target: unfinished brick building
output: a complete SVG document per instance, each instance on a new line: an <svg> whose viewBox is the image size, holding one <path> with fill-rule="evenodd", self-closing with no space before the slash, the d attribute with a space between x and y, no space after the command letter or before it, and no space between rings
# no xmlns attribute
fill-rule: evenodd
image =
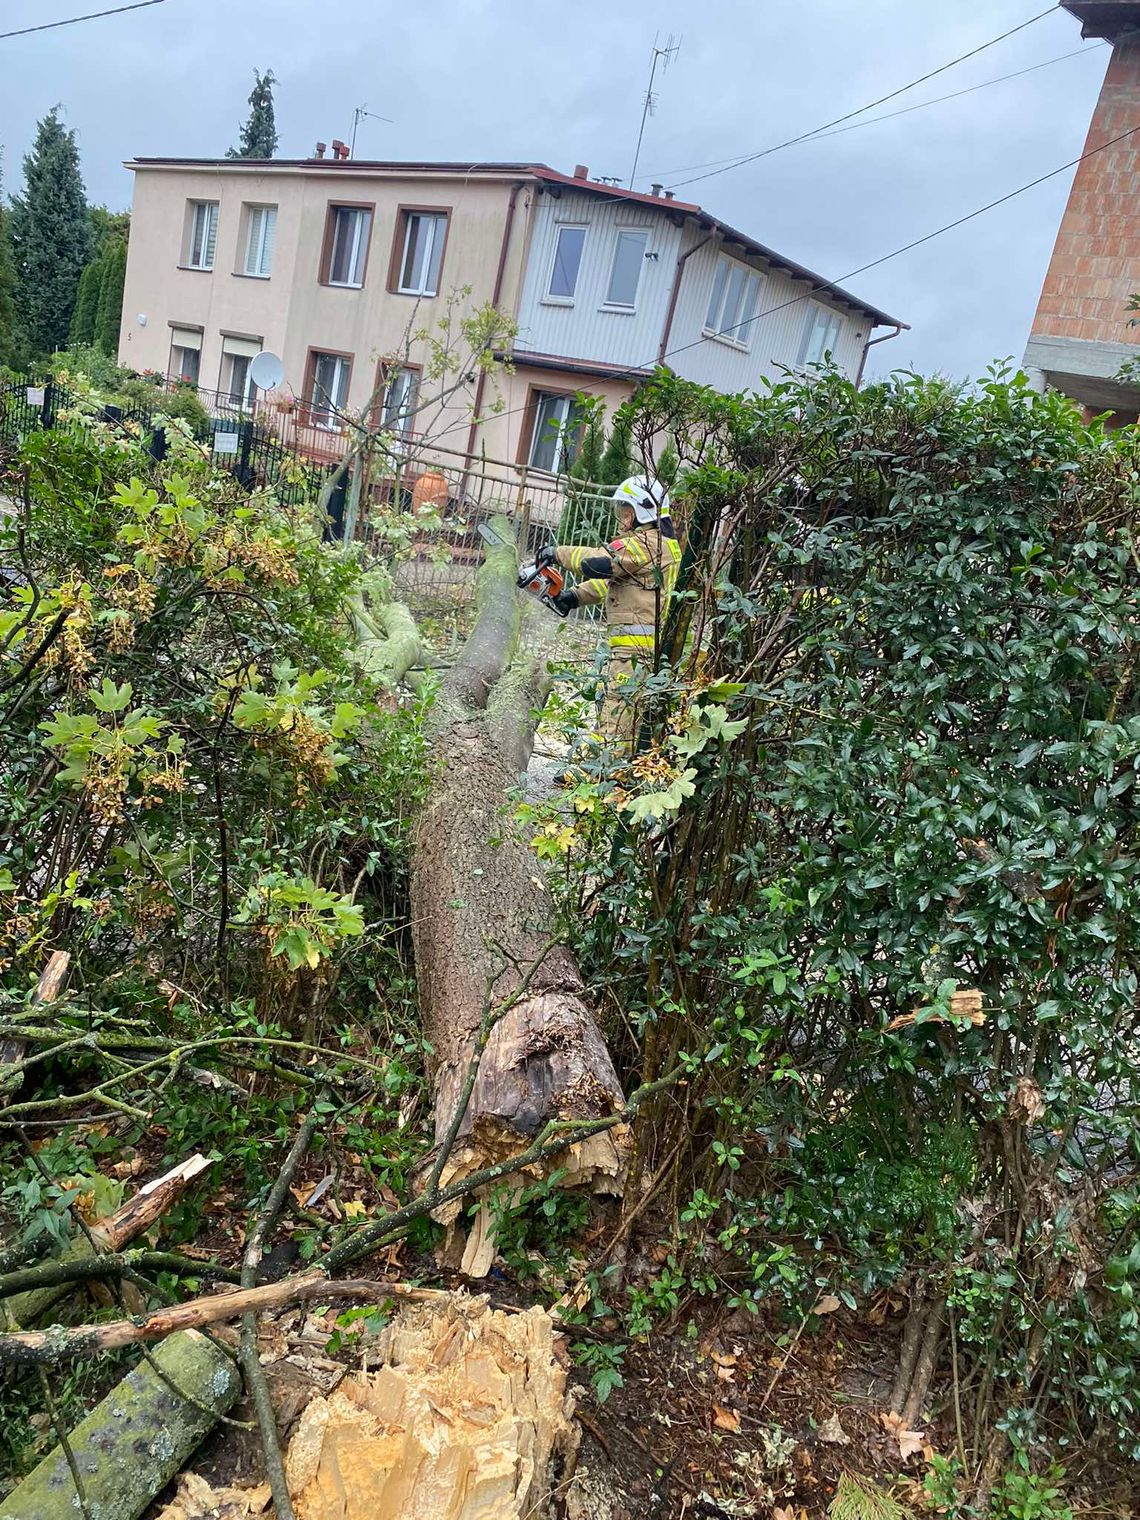
<svg viewBox="0 0 1140 1520"><path fill-rule="evenodd" d="M1112 55L1085 144L1085 153L1122 137L1078 166L1040 298L1023 362L1036 379L1073 397L1092 414L1112 410L1118 423L1136 423L1140 401L1140 387L1121 383L1117 377L1123 361L1140 358L1140 326L1131 325L1140 314L1128 311L1129 298L1140 290L1140 0L1061 0L1062 7L1082 23L1083 36L1101 38L1112 44Z"/></svg>

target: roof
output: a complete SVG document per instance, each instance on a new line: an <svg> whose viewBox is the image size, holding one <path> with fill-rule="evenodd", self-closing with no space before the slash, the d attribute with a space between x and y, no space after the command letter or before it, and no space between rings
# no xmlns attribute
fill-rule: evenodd
<svg viewBox="0 0 1140 1520"><path fill-rule="evenodd" d="M1140 4L1133 0L1059 0L1060 6L1082 23L1082 36L1086 38L1101 38L1111 41L1115 40L1123 31L1140 27Z"/></svg>
<svg viewBox="0 0 1140 1520"><path fill-rule="evenodd" d="M817 293L826 294L869 316L874 324L909 330L908 325L831 281L730 226L695 203L681 201L663 194L645 194L558 171L540 163L500 162L428 162L322 158L255 160L139 157L128 162L127 168L198 168L241 172L285 170L339 174L383 174L395 177L411 175L468 178L522 178L607 199L649 206L662 214L679 219L693 218L707 232L720 233L726 242L735 243L768 264L810 284ZM1140 0L1099 0L1098 5L1081 0L1059 0L1063 7L1075 13L1082 9L1130 10L1140 14Z"/></svg>
<svg viewBox="0 0 1140 1520"><path fill-rule="evenodd" d="M501 357L508 358L517 367L539 368L559 372L588 375L606 379L650 378L653 373L652 368L607 363L600 361L567 358L518 347L516 342L508 354L504 353Z"/></svg>

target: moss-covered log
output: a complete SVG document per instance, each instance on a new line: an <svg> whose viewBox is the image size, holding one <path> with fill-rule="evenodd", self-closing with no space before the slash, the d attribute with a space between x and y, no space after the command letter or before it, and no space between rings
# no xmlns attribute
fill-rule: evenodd
<svg viewBox="0 0 1140 1520"><path fill-rule="evenodd" d="M168 1339L121 1381L69 1435L69 1442L84 1490L81 1505L63 1448L57 1446L0 1504L0 1520L49 1520L87 1513L91 1520L136 1520L237 1398L242 1384L236 1365L226 1353L197 1331L185 1331Z"/></svg>

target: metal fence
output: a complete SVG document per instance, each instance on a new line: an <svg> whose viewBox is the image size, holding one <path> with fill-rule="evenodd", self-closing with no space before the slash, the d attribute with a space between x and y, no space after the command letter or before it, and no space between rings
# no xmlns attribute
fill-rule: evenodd
<svg viewBox="0 0 1140 1520"><path fill-rule="evenodd" d="M483 547L478 527L498 515L507 518L524 559L547 541L599 543L609 536L611 488L557 477L516 464L465 455L422 439L358 438L365 445L351 470L342 465L350 437L346 428L319 427L300 409L260 400L250 409L229 395L195 389L194 428L217 468L230 472L246 489L269 488L285 506L317 505L325 485L331 485L324 531L329 540L359 542L370 558L389 566L401 595L420 611L451 621L470 602ZM51 428L79 435L97 425L110 425L146 445L157 460L165 453L161 407L93 405L56 378L42 381L18 377L0 381L0 463L16 457L26 437ZM157 379L154 383L173 392L172 412L180 386Z"/></svg>

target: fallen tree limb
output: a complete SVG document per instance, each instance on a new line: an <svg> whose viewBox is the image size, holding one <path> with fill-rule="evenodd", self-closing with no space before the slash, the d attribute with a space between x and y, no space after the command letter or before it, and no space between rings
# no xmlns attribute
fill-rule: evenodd
<svg viewBox="0 0 1140 1520"><path fill-rule="evenodd" d="M590 1009L575 958L552 932L553 908L532 850L510 812L510 795L529 759L536 707L542 707L549 681L541 610L517 593L515 549L508 541L489 550L479 576L477 622L437 695L428 723L436 774L417 831L412 871L413 934L424 1027L435 1053L435 1151L423 1168L444 1186L484 1172L489 1165L523 1151L549 1120L591 1120L623 1109L621 1086ZM562 1162L565 1185L619 1193L625 1164L625 1146L605 1128L589 1131ZM469 1275L483 1275L494 1254L486 1208L468 1240L455 1239L453 1256ZM457 1207L439 1210L435 1216L455 1231ZM509 540L509 526L498 522L499 537ZM537 649L520 649L522 632Z"/></svg>
<svg viewBox="0 0 1140 1520"><path fill-rule="evenodd" d="M115 1281L131 1273L170 1272L184 1276L207 1277L227 1282L239 1283L239 1273L218 1263L198 1260L177 1253L139 1249L120 1253L80 1257L76 1259L55 1259L0 1275L0 1299L40 1289L49 1289L86 1281Z"/></svg>
<svg viewBox="0 0 1140 1520"><path fill-rule="evenodd" d="M276 1428L276 1419L266 1379L260 1363L257 1344L257 1319L255 1311L247 1310L242 1317L240 1360L247 1388L254 1403L277 1520L295 1520ZM320 1118L318 1107L315 1103L292 1145L276 1181L248 1233L244 1251L240 1278L242 1290L253 1289L266 1239L282 1209L290 1183L307 1150Z"/></svg>
<svg viewBox="0 0 1140 1520"><path fill-rule="evenodd" d="M69 1244L56 1264L61 1267L80 1266L91 1261L104 1249L113 1255L147 1229L172 1206L188 1184L212 1164L203 1156L196 1153L146 1185L112 1214L87 1226ZM9 1325L28 1325L41 1318L82 1276L59 1275L53 1282L48 1274L43 1284L9 1299L3 1304L0 1318Z"/></svg>
<svg viewBox="0 0 1140 1520"><path fill-rule="evenodd" d="M379 1303L391 1298L427 1302L448 1296L443 1290L410 1287L404 1283L367 1279L329 1280L322 1272L315 1272L259 1287L198 1298L130 1319L70 1327L55 1325L44 1330L0 1333L0 1363L39 1365L59 1363L143 1343L163 1340L175 1333L236 1320L244 1314L270 1311L304 1303L348 1300Z"/></svg>
<svg viewBox="0 0 1140 1520"><path fill-rule="evenodd" d="M84 1499L94 1520L135 1520L186 1460L218 1418L234 1404L241 1387L236 1366L226 1353L193 1330L170 1338L154 1352L151 1361L138 1364L69 1434L68 1444L82 1478ZM0 1520L42 1520L75 1513L78 1507L74 1481L63 1449L57 1446L0 1504Z"/></svg>
<svg viewBox="0 0 1140 1520"><path fill-rule="evenodd" d="M31 1006L38 1007L55 1001L62 990L70 964L70 954L58 949L52 953L40 976L31 999ZM19 1087L25 1065L24 1054L28 1042L18 1034L0 1039L0 1096Z"/></svg>

